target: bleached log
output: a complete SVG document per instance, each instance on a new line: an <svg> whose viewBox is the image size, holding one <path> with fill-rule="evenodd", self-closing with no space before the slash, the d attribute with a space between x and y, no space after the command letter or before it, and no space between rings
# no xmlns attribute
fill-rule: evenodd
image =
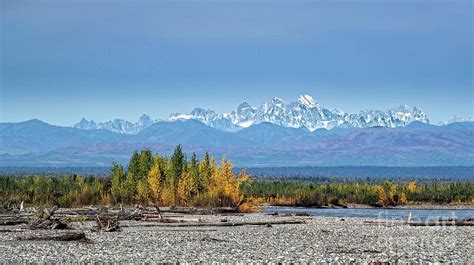
<svg viewBox="0 0 474 265"><path fill-rule="evenodd" d="M196 223L143 223L130 226L146 226L167 227L229 227L236 226L255 225L259 226L260 225L272 225L295 224L302 224L307 223L303 220L282 220L278 221L267 221L245 222L214 222L204 223L206 222Z"/></svg>
<svg viewBox="0 0 474 265"><path fill-rule="evenodd" d="M164 217L160 218L147 218L142 221L151 222L158 222L173 223L177 223L196 222L201 222L201 219L191 218L183 218L167 217Z"/></svg>

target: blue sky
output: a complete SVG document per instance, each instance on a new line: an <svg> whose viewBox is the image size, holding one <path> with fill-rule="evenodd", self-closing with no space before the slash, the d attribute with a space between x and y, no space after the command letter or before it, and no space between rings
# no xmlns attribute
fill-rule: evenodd
<svg viewBox="0 0 474 265"><path fill-rule="evenodd" d="M276 96L291 102L301 93L311 94L323 107L336 107L350 113L365 109L388 109L403 104L415 105L424 109L433 123L448 119L455 115L462 117L474 117L473 68L473 9L471 0L421 1L196 1L84 1L74 0L56 1L3 0L1 4L1 106L0 121L16 121L37 118L53 124L71 125L83 117L103 121L119 117L135 121L144 112L155 118L164 118L173 112L188 112L196 106L231 112L242 100L256 106Z"/></svg>

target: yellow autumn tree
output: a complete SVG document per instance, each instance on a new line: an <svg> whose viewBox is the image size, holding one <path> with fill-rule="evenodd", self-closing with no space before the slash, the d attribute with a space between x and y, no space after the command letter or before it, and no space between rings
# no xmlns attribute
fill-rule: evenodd
<svg viewBox="0 0 474 265"><path fill-rule="evenodd" d="M159 157L156 157L153 165L148 175L147 180L150 195L152 202L156 204L160 204L161 200L162 179L160 165Z"/></svg>
<svg viewBox="0 0 474 265"><path fill-rule="evenodd" d="M413 194L414 193L416 192L417 187L416 182L412 181L408 183L407 188L408 191Z"/></svg>
<svg viewBox="0 0 474 265"><path fill-rule="evenodd" d="M388 203L391 204L396 204L398 201L398 197L399 195L397 191L397 185L391 182L388 182L384 185L386 185L386 192L388 199Z"/></svg>
<svg viewBox="0 0 474 265"><path fill-rule="evenodd" d="M405 193L403 192L402 191L399 195L398 200L398 204L402 204L403 205L407 203L407 198Z"/></svg>
<svg viewBox="0 0 474 265"><path fill-rule="evenodd" d="M178 198L178 204L188 206L191 199L192 195L196 189L195 183L194 182L189 173L190 172L184 172L181 177L178 183L177 192Z"/></svg>
<svg viewBox="0 0 474 265"><path fill-rule="evenodd" d="M161 199L162 205L168 206L172 205L176 205L175 194L175 190L173 185L171 184L173 183L166 183L161 192Z"/></svg>
<svg viewBox="0 0 474 265"><path fill-rule="evenodd" d="M377 198L377 204L384 206L387 205L388 199L387 194L385 192L384 188L381 186L376 186Z"/></svg>
<svg viewBox="0 0 474 265"><path fill-rule="evenodd" d="M239 205L242 200L243 196L240 190L241 185L248 180L249 176L245 171L241 171L238 177L232 172L233 164L225 158L223 158L219 167L212 173L209 185L209 191L208 189L209 196L212 200L213 204L217 206L225 206L234 207Z"/></svg>
<svg viewBox="0 0 474 265"><path fill-rule="evenodd" d="M137 181L136 190L135 201L140 204L148 204L148 188L147 181L145 179Z"/></svg>

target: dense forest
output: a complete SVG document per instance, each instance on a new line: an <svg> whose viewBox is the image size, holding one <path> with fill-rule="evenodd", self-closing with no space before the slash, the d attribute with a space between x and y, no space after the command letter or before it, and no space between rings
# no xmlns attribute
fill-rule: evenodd
<svg viewBox="0 0 474 265"><path fill-rule="evenodd" d="M278 180L259 177L250 177L246 170L235 171L232 163L224 157L217 163L216 158L206 153L200 161L194 153L189 160L179 145L171 156L152 154L150 150L134 151L127 167L113 163L108 176L84 176L72 174L63 176L52 175L18 176L0 176L0 207L5 209L17 206L23 201L28 205L57 205L63 207L90 205L140 204L144 205L214 207L239 207L243 211L250 211L258 204L264 202L276 205L314 206L337 205L345 205L351 203L365 204L384 207L414 203L474 203L474 183L470 181L437 181L427 182L405 181L379 181L373 182L355 178L342 181L327 178L301 181L285 179Z"/></svg>

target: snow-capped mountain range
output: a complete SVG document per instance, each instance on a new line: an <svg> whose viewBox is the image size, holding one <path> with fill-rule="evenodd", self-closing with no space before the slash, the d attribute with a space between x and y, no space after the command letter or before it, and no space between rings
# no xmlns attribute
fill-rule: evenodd
<svg viewBox="0 0 474 265"><path fill-rule="evenodd" d="M355 114L349 114L337 109L329 109L321 107L310 95L300 95L295 102L287 103L280 98L274 97L270 102L266 102L258 108L253 107L245 102L240 104L234 112L218 114L211 110L206 110L199 108L194 109L190 114L172 114L169 119L170 121L184 119L193 119L198 120L212 127L227 131L234 131L264 122L271 123L286 127L299 128L304 127L311 131L321 128L330 129L337 127L346 127L360 128L380 126L393 128L403 126L413 121L417 121L425 123L429 122L427 116L421 109L405 105L397 108L386 111L365 110Z"/></svg>
<svg viewBox="0 0 474 265"><path fill-rule="evenodd" d="M337 109L329 109L321 107L310 95L301 95L293 102L288 103L279 98L275 97L269 102L265 102L259 107L253 107L246 102L241 103L236 110L229 113L217 113L212 110L200 108L196 108L189 114L174 113L169 116L168 121L184 120L197 120L211 127L229 132L234 132L253 125L265 122L279 125L284 127L299 128L305 128L311 131L322 128L327 129L331 129L336 127L351 128L386 127L392 128L404 126L414 121L425 123L429 123L427 115L419 108L405 105L385 111L373 110L363 110L356 114L349 114ZM119 119L103 123L99 123L83 119L73 127L84 129L104 129L120 133L129 134L136 134L145 128L156 122L146 115L142 115L138 122L134 123Z"/></svg>
<svg viewBox="0 0 474 265"><path fill-rule="evenodd" d="M142 130L157 122L156 120L152 120L148 115L143 114L138 121L134 123L121 119L114 119L114 120L101 123L97 123L93 120L87 120L84 118L79 122L72 127L82 129L90 130L97 129L102 129L118 133L127 134L136 134Z"/></svg>

